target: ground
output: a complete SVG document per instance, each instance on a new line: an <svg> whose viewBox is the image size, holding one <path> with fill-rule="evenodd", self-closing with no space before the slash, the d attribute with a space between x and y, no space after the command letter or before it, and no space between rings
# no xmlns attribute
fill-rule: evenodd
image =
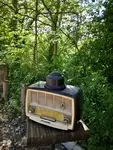
<svg viewBox="0 0 113 150"><path fill-rule="evenodd" d="M9 104L4 104L0 103L0 150L20 150L25 149L24 145L26 142L26 129L27 127L25 119L23 122L21 116L16 117L14 110L9 109ZM56 150L67 150L64 146L60 144L56 144L55 149Z"/></svg>
<svg viewBox="0 0 113 150"><path fill-rule="evenodd" d="M0 150L25 150L26 136L26 128L27 130L26 120L23 121L21 117L22 116L16 115L16 111L14 111L13 107L12 109L8 103L1 103L0 101ZM83 150L80 147L76 146L75 142L67 142L69 143L56 144L55 146L55 150ZM38 150L34 148L33 148L29 150Z"/></svg>

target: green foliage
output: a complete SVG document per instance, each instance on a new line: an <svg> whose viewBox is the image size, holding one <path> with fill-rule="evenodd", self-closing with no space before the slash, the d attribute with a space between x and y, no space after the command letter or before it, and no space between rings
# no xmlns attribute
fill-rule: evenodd
<svg viewBox="0 0 113 150"><path fill-rule="evenodd" d="M47 74L56 69L63 72L67 83L79 86L83 89L84 95L84 109L83 116L86 123L91 131L91 136L86 145L91 148L93 146L103 146L112 145L113 137L112 121L113 111L112 96L113 98L113 89L112 85L113 81L113 35L112 31L113 9L111 6L113 2L110 0L104 4L100 1L96 3L92 3L74 0L67 1L43 0L28 1L24 0L20 1L12 1L0 0L0 26L1 24L0 33L0 61L8 64L9 68L9 100L10 104L13 109L15 114L19 115L21 110L20 107L20 88L22 83L30 83L30 84L39 80L45 80ZM104 7L103 12L99 13L103 6Z"/></svg>
<svg viewBox="0 0 113 150"><path fill-rule="evenodd" d="M92 135L89 141L89 144L92 145L96 146L97 145L101 146L105 144L105 142L107 147L107 145L111 145L111 141L113 140L111 134L113 132L112 129L111 124L112 126L113 121L110 119L113 114L112 111L113 107L112 103L113 91L112 93L113 88L108 84L107 83L105 78L98 74L95 75L91 76L90 75L89 82L86 78L86 83L84 87L83 86L84 92L84 115L82 115L86 118L84 118L89 125L91 131L91 135Z"/></svg>

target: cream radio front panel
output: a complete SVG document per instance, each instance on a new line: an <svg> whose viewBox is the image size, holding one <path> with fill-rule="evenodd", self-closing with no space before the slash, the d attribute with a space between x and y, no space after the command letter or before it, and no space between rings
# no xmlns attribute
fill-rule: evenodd
<svg viewBox="0 0 113 150"><path fill-rule="evenodd" d="M82 109L82 96L81 91L79 88L69 85L67 85L65 89L61 91L53 90L49 90L44 87L45 82L38 82L29 86L28 87L26 93L26 114L29 118L30 119L42 124L56 128L66 130L71 129L69 130L73 130L75 127L78 120L81 119Z"/></svg>
<svg viewBox="0 0 113 150"><path fill-rule="evenodd" d="M74 99L63 95L60 95L50 92L38 90L29 89L27 90L26 101L26 115L31 119L42 124L43 124L54 127L67 130L70 129L72 129L74 125L74 120L75 116L71 114L75 114L74 109L74 107L71 107L75 105L73 100Z"/></svg>

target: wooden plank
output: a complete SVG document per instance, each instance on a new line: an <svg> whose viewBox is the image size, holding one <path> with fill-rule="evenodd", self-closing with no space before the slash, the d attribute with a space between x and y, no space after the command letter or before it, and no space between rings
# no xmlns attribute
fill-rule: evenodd
<svg viewBox="0 0 113 150"><path fill-rule="evenodd" d="M6 64L0 64L0 93L1 99L4 98L2 99L7 100L8 98L8 69L6 68L8 68Z"/></svg>
<svg viewBox="0 0 113 150"><path fill-rule="evenodd" d="M8 98L8 80L5 80L3 83L3 88L4 90L3 89L4 100L7 100Z"/></svg>
<svg viewBox="0 0 113 150"><path fill-rule="evenodd" d="M67 130L69 131L65 131L53 128L45 126L35 122L28 119L27 126L27 147L36 147L49 145L53 145L57 143L67 142L69 141L86 140L89 138L90 134L89 130L86 125L85 125L83 121L80 121L77 125L75 130L73 131Z"/></svg>
<svg viewBox="0 0 113 150"><path fill-rule="evenodd" d="M7 69L8 71L7 66L6 64L0 64L0 81L2 81L2 82L6 80L7 80L8 76L8 72Z"/></svg>
<svg viewBox="0 0 113 150"><path fill-rule="evenodd" d="M27 84L22 84L21 87L21 112L22 120L24 121L26 117L25 112L25 102L26 94Z"/></svg>

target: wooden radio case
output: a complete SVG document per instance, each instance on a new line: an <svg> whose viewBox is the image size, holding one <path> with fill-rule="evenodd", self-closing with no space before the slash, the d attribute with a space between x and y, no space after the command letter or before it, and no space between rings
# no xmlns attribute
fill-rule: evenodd
<svg viewBox="0 0 113 150"><path fill-rule="evenodd" d="M77 121L79 121L81 119L82 111L82 92L80 88L72 86L73 85L65 85L63 76L60 73L56 72L52 72L51 74L47 76L46 82L42 81L40 81L29 86L28 87L26 93L26 114L29 118L30 119L39 123L52 127L64 130L72 130L75 128Z"/></svg>

